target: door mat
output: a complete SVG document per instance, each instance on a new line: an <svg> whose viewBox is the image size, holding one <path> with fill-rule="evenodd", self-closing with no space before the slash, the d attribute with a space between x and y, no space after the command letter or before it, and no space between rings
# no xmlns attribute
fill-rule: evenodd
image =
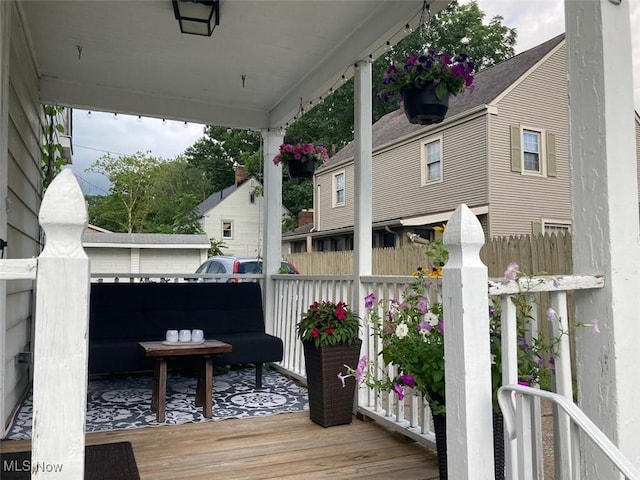
<svg viewBox="0 0 640 480"><path fill-rule="evenodd" d="M85 446L85 471L84 476L85 480L140 480L131 442L120 442ZM0 453L0 477L4 480L31 480L31 450L11 453ZM60 463L44 463L35 467L40 467L46 472L58 472L64 476L64 459L60 459Z"/></svg>

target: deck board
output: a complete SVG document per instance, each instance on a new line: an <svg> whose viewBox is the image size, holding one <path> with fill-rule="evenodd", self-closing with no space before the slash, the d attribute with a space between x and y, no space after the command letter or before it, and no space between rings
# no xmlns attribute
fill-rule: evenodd
<svg viewBox="0 0 640 480"><path fill-rule="evenodd" d="M426 447L400 439L373 422L354 419L353 424L324 428L311 422L307 411L256 418L239 419L173 426L150 427L141 429L93 433L87 434L87 444L131 441L142 480L221 479L245 480L294 479L379 479L426 480L439 479L436 454ZM30 449L30 441L1 441L0 450L8 452Z"/></svg>

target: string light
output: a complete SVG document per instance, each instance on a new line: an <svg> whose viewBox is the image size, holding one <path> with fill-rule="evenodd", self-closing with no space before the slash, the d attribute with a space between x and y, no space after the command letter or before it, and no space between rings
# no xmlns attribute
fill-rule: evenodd
<svg viewBox="0 0 640 480"><path fill-rule="evenodd" d="M381 53L387 53L393 51L393 45L400 39L414 31L410 24L420 17L420 26L427 23L431 18L429 11L429 5L434 0L424 0L423 5L410 19L404 26L393 34L382 44L374 49L368 55L368 60L373 61ZM334 93L335 89L345 83L353 66L353 71L359 68L358 62L351 67L348 67L327 91L327 95ZM318 104L324 104L325 98L321 95L314 101ZM294 122L298 119L298 115L294 115L291 121ZM309 99L308 105L313 105L313 99ZM285 124L285 130L290 124L288 120ZM278 127L282 130L283 126ZM301 112L299 107L298 113Z"/></svg>
<svg viewBox="0 0 640 480"><path fill-rule="evenodd" d="M142 121L142 116L140 115L139 114L137 120L140 124Z"/></svg>
<svg viewBox="0 0 640 480"><path fill-rule="evenodd" d="M166 119L163 118L162 120L162 124L163 126L166 125Z"/></svg>
<svg viewBox="0 0 640 480"><path fill-rule="evenodd" d="M117 113L114 113L113 116L115 120L118 120L119 118Z"/></svg>
<svg viewBox="0 0 640 480"><path fill-rule="evenodd" d="M186 129L188 126L188 124L185 120L183 127L184 128Z"/></svg>
<svg viewBox="0 0 640 480"><path fill-rule="evenodd" d="M86 115L88 119L89 118L90 120L92 113L91 111L87 111Z"/></svg>

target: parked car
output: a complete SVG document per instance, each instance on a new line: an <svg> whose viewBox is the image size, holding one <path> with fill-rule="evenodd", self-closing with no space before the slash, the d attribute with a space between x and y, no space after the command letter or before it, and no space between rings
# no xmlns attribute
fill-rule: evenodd
<svg viewBox="0 0 640 480"><path fill-rule="evenodd" d="M262 260L258 257L217 256L208 258L196 271L195 274L223 274L227 275L240 274L259 274L263 272L262 267ZM299 274L298 269L291 263L283 259L278 273L285 274ZM184 278L188 281L210 281L214 282L237 281L237 279L226 277L215 278Z"/></svg>

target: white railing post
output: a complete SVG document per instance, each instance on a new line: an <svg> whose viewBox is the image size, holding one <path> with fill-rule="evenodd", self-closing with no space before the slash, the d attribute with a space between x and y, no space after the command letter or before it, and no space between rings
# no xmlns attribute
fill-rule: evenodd
<svg viewBox="0 0 640 480"><path fill-rule="evenodd" d="M89 261L82 247L81 236L87 222L86 205L80 188L71 170L65 168L47 188L40 210L40 222L46 234L45 248L39 258L37 271L34 364L32 455L32 478L80 480L84 477L85 431L88 361L88 318L90 274Z"/></svg>
<svg viewBox="0 0 640 480"><path fill-rule="evenodd" d="M481 224L466 205L462 204L456 210L448 222L443 241L449 252L449 259L443 270L443 295L445 343L445 359L448 477L457 480L489 480L494 478L492 418L491 372L489 340L488 301L487 289L488 279L487 269L480 259L479 253L485 239Z"/></svg>

